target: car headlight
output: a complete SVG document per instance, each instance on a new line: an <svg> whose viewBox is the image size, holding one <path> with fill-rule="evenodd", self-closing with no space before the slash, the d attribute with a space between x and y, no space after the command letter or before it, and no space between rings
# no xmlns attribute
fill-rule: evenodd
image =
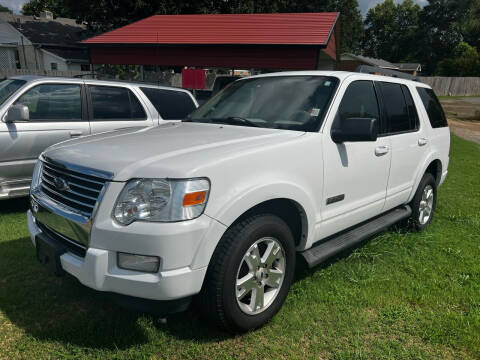
<svg viewBox="0 0 480 360"><path fill-rule="evenodd" d="M128 182L120 194L113 210L112 217L119 223L123 225L127 225L135 221L166 222L173 222L193 219L199 217L204 211L208 198L210 188L210 184L208 180L204 178L196 179L174 180L162 179L133 179Z"/></svg>
<svg viewBox="0 0 480 360"><path fill-rule="evenodd" d="M41 160L38 160L35 165L32 177L31 185L30 189L30 193L34 192L40 187L41 183L41 176L42 172L43 164Z"/></svg>

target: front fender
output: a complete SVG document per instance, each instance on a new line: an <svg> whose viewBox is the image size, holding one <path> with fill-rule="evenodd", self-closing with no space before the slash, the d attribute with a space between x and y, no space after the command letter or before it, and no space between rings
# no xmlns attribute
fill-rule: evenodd
<svg viewBox="0 0 480 360"><path fill-rule="evenodd" d="M295 202L302 207L307 216L308 224L315 224L314 216L315 212L313 202L310 200L314 198L314 194L308 194L304 189L293 183L283 182L281 183L260 185L254 188L245 189L242 194L236 198L234 202L228 202L217 208L216 213L206 213L227 226L229 226L244 213L255 206L269 200L280 199L287 199ZM311 225L309 228L313 228Z"/></svg>
<svg viewBox="0 0 480 360"><path fill-rule="evenodd" d="M212 236L205 237L202 244L200 244L199 249L192 265L195 268L199 266L205 266L209 261L224 232L243 214L252 208L268 200L283 199L294 201L298 206L302 208L306 217L307 225L307 234L306 238L298 247L302 249L312 243L315 227L315 212L314 204L311 199L314 199L313 194L309 194L295 184L286 182L273 184L262 185L242 191L242 196L230 197L236 200L232 202L225 202L220 206L218 206L205 212L206 215L214 219L225 226L222 233L219 232Z"/></svg>

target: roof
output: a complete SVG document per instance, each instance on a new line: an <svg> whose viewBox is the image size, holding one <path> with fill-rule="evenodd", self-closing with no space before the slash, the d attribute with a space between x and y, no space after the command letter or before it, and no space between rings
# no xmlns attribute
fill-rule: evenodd
<svg viewBox="0 0 480 360"><path fill-rule="evenodd" d="M411 71L421 71L421 64L417 63L394 63L394 65L398 67L400 70Z"/></svg>
<svg viewBox="0 0 480 360"><path fill-rule="evenodd" d="M8 23L21 33L33 43L36 44L58 44L73 45L92 35L87 30L86 26L82 24L77 24L74 19L62 18L50 19L28 16L18 15L4 12L0 14L0 21L4 21Z"/></svg>
<svg viewBox="0 0 480 360"><path fill-rule="evenodd" d="M335 77L342 81L348 78L353 77L364 79L370 79L380 81L385 81L394 83L411 84L417 87L422 87L429 88L431 87L427 84L417 81L395 77L374 74L360 73L356 72L338 71L309 70L307 71L296 71L278 72L256 75L248 77L243 77L236 81L242 81L246 79L253 78L285 76L326 76Z"/></svg>
<svg viewBox="0 0 480 360"><path fill-rule="evenodd" d="M160 89L176 91L185 92L191 94L189 90L178 87L172 86L153 84L155 83L133 81L119 80L103 80L93 79L74 77L59 77L53 76L31 75L16 75L14 76L9 76L8 79L14 79L23 80L29 82L52 81L56 82L60 81L64 81L80 83L85 83L107 85L129 85L141 87L155 88Z"/></svg>
<svg viewBox="0 0 480 360"><path fill-rule="evenodd" d="M63 47L59 47L43 46L42 49L43 50L59 57L63 59L68 61L89 63L89 58L88 49L85 47L67 47L69 48Z"/></svg>
<svg viewBox="0 0 480 360"><path fill-rule="evenodd" d="M339 13L334 12L330 13L287 13L265 14L220 14L198 15L155 15L109 32L91 38L82 42L88 44L242 44L309 45L321 45L326 46L336 23Z"/></svg>
<svg viewBox="0 0 480 360"><path fill-rule="evenodd" d="M342 56L350 57L354 59L364 63L368 65L384 68L389 69L399 69L396 65L387 61L382 59L378 59L360 55L357 55L349 53L344 53L346 54L342 54Z"/></svg>

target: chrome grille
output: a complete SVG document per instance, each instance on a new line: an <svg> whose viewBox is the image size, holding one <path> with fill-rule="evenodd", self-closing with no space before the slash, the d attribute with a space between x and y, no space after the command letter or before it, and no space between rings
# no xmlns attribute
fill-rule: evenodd
<svg viewBox="0 0 480 360"><path fill-rule="evenodd" d="M43 193L56 202L61 204L72 210L90 218L91 217L99 197L106 182L106 179L71 170L45 161L42 168L41 183L41 189Z"/></svg>

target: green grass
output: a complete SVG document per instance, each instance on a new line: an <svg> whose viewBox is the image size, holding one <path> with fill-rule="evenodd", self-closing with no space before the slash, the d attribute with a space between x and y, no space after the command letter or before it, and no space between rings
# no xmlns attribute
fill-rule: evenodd
<svg viewBox="0 0 480 360"><path fill-rule="evenodd" d="M439 99L452 99L450 100L458 99L469 98L480 97L480 95L474 95L458 96L450 96L446 95L448 96L438 96Z"/></svg>
<svg viewBox="0 0 480 360"><path fill-rule="evenodd" d="M10 359L21 358L72 358L247 359L317 358L334 359L479 359L480 353L480 147L453 136L450 171L447 181L439 190L437 213L432 224L425 232L415 234L390 231L373 238L363 246L313 270L300 269L284 306L271 323L259 330L240 336L232 337L207 326L194 310L170 317L167 324L162 324L154 317L125 310L114 305L98 294L82 286L73 277L53 278L35 260L34 250L28 238L25 218L26 200L0 202L0 358Z"/></svg>

